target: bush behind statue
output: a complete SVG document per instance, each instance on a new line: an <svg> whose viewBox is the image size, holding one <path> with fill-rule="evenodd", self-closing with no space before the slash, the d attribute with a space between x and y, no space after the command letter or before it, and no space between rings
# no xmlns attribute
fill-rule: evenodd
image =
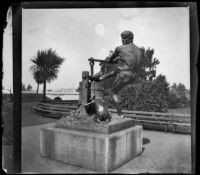
<svg viewBox="0 0 200 175"><path fill-rule="evenodd" d="M168 108L169 88L169 84L166 80L165 76L161 75L158 75L155 80L149 81L143 81L141 84L135 85L134 84L126 87L121 90L119 94L120 98L120 106L125 110L147 111L156 112L167 112ZM111 108L115 108L114 107L111 103L111 99L109 96L105 96L105 101L110 102L106 105Z"/></svg>

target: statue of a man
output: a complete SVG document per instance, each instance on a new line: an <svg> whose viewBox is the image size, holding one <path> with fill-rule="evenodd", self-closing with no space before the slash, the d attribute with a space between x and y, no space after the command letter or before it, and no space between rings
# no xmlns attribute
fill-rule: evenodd
<svg viewBox="0 0 200 175"><path fill-rule="evenodd" d="M136 70L139 65L141 61L142 55L142 53L139 47L134 44L133 41L134 36L132 32L130 31L125 31L121 33L122 43L122 45L117 47L110 57L109 61L110 63L117 62L118 64L115 68L115 69L107 73L103 74L99 74L99 76L90 76L90 79L96 81L101 81L108 78L116 76L116 78L113 83L111 89L113 102L117 110L118 115L122 118L123 118L122 112L119 105L119 99L117 95L120 90L125 86L129 84L134 82L136 79L137 74Z"/></svg>

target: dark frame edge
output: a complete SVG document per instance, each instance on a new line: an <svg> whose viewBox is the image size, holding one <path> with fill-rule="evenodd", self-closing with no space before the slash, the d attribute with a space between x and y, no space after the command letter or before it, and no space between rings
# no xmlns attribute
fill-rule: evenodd
<svg viewBox="0 0 200 175"><path fill-rule="evenodd" d="M21 77L22 73L21 72L22 68L21 64L22 58L22 11L21 4L12 4L12 19L13 45L13 173L21 173Z"/></svg>
<svg viewBox="0 0 200 175"><path fill-rule="evenodd" d="M192 164L191 171L192 173L196 173L196 128L196 117L198 112L197 104L198 98L197 100L198 92L198 72L197 68L198 62L198 53L199 43L198 24L197 4L196 2L190 2L189 4L189 8L190 28L190 76L191 96L191 141L191 156Z"/></svg>
<svg viewBox="0 0 200 175"><path fill-rule="evenodd" d="M133 1L135 2L128 0L130 1L41 1L23 2L21 3L22 7L22 8L29 9L34 9L53 8L130 8L128 7L132 8L133 7L138 8L161 7L185 7L189 6L189 3L187 2L181 2L175 1L177 2L163 1L165 2L161 1Z"/></svg>

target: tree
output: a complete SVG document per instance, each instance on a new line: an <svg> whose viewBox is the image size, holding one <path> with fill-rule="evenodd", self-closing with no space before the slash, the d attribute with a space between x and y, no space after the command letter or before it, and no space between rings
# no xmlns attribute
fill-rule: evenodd
<svg viewBox="0 0 200 175"><path fill-rule="evenodd" d="M149 81L143 81L136 100L135 107L136 110L158 112L167 112L168 108L169 89L169 84L166 80L166 77L163 75L158 75L153 81L147 80Z"/></svg>
<svg viewBox="0 0 200 175"><path fill-rule="evenodd" d="M32 86L29 84L27 87L27 91L31 91L32 90Z"/></svg>
<svg viewBox="0 0 200 175"><path fill-rule="evenodd" d="M36 71L37 72L38 72L42 81L43 81L43 101L46 102L46 82L50 82L49 83L57 78L58 74L58 71L60 66L64 60L64 59L57 55L56 51L51 49L45 50L39 50L37 53L36 57L32 59L31 60L33 64L30 68L30 69L33 73L34 76Z"/></svg>
<svg viewBox="0 0 200 175"><path fill-rule="evenodd" d="M124 88L120 91L119 96L120 94L120 105L122 109L133 110L135 110L135 106L137 98L137 92L135 87L132 86L128 86Z"/></svg>
<svg viewBox="0 0 200 175"><path fill-rule="evenodd" d="M169 84L166 80L166 77L163 75L158 75L154 80L153 82L154 86L152 90L153 92L153 94L155 97L157 105L158 103L157 107L157 111L160 112L167 112L168 108L168 104L169 92L170 89Z"/></svg>
<svg viewBox="0 0 200 175"><path fill-rule="evenodd" d="M172 87L171 85L169 100L169 107L172 108L177 108L181 107L188 106L190 102L189 96L190 94L189 95L189 90L186 89L184 84L180 83L178 85L175 83L173 83Z"/></svg>
<svg viewBox="0 0 200 175"><path fill-rule="evenodd" d="M33 70L33 76L37 84L37 92L36 92L38 95L39 88L39 84L42 84L44 82L42 74L40 70L38 70L34 72Z"/></svg>
<svg viewBox="0 0 200 175"><path fill-rule="evenodd" d="M177 92L179 97L184 96L185 96L186 92L186 89L184 84L180 83L179 83L177 87Z"/></svg>
<svg viewBox="0 0 200 175"><path fill-rule="evenodd" d="M168 106L170 108L178 108L180 104L180 100L177 96L175 92L171 89L169 93Z"/></svg>
<svg viewBox="0 0 200 175"><path fill-rule="evenodd" d="M150 81L154 79L156 76L156 66L160 63L158 59L157 58L153 58L154 50L149 47L149 48L145 50L145 48L143 47L140 48L142 52L142 60L138 68L137 67L138 78L141 80L150 80Z"/></svg>
<svg viewBox="0 0 200 175"><path fill-rule="evenodd" d="M177 84L174 82L171 87L171 88L173 91L177 91Z"/></svg>

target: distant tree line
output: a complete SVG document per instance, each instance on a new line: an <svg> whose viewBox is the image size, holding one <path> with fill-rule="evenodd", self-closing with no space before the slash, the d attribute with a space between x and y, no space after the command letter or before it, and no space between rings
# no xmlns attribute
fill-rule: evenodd
<svg viewBox="0 0 200 175"><path fill-rule="evenodd" d="M180 83L177 85L176 83L172 83L174 84L170 87L169 100L169 108L173 108L188 107L190 104L190 90L186 89L184 84Z"/></svg>

